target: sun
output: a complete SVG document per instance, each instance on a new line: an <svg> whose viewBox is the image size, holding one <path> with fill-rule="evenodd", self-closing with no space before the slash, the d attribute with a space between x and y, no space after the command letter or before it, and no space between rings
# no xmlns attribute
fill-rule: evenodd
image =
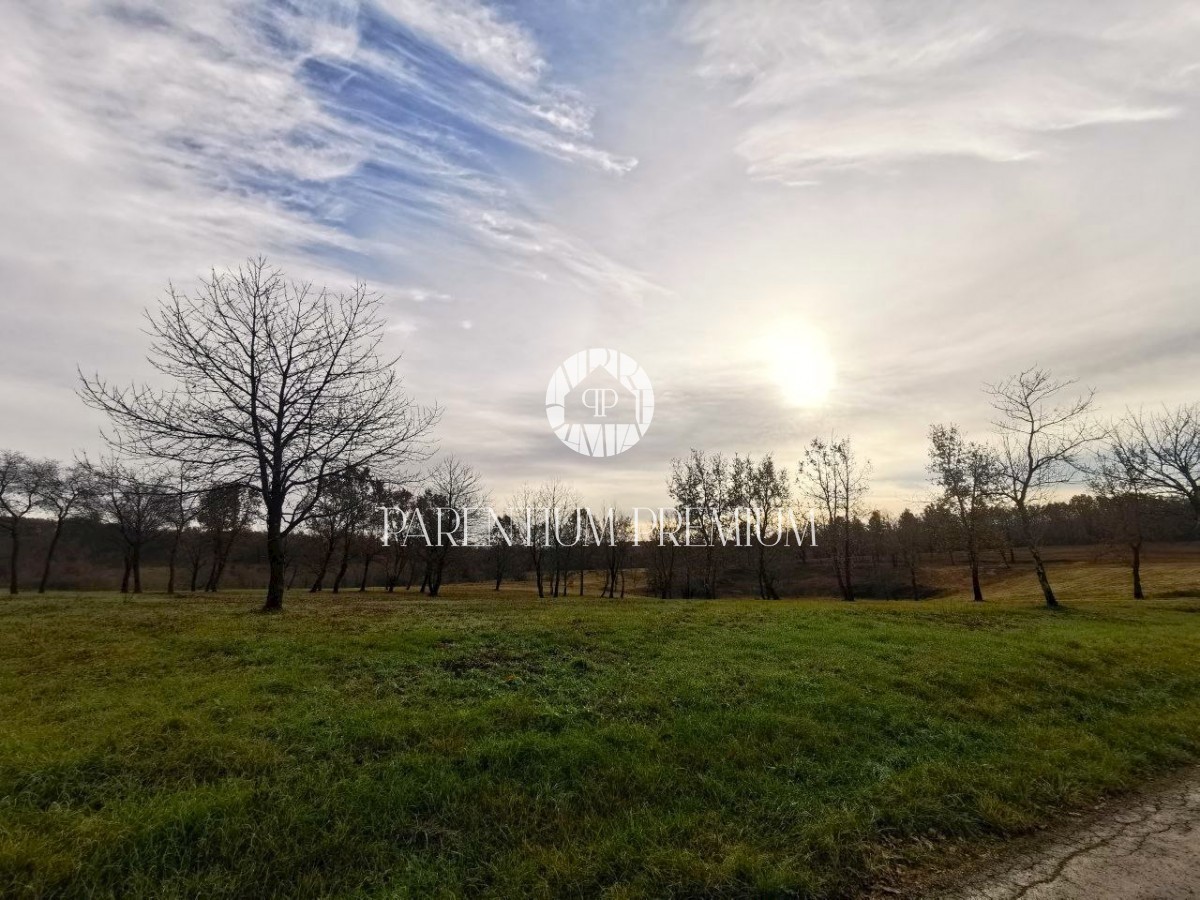
<svg viewBox="0 0 1200 900"><path fill-rule="evenodd" d="M764 351L767 355L766 365L785 402L790 406L811 408L825 405L835 385L836 368L828 343L822 334L812 329L803 327L787 327L763 341Z"/></svg>

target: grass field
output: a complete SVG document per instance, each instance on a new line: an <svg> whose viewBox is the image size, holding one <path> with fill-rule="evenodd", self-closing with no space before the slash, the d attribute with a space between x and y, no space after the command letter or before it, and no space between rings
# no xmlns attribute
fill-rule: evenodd
<svg viewBox="0 0 1200 900"><path fill-rule="evenodd" d="M539 601L515 592L496 597L458 589L438 601L403 596L290 597L283 616L256 614L257 595L185 598L70 595L0 601L0 896L544 896L849 895L871 883L889 883L899 868L943 864L982 840L1019 833L1161 770L1200 758L1200 600L1185 597L1198 580L1190 569L1147 573L1170 599L1085 601L1066 587L1067 609L1048 613L1022 588L1003 601L979 605L963 602ZM1080 575L1090 596L1123 596L1122 570L1096 567Z"/></svg>

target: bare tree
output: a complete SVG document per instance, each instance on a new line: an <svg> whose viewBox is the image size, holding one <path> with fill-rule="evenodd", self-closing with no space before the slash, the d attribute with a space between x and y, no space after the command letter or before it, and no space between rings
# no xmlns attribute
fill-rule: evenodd
<svg viewBox="0 0 1200 900"><path fill-rule="evenodd" d="M170 519L174 495L173 486L161 472L151 467L142 468L114 457L103 458L96 464L87 463L95 488L93 502L96 512L116 525L124 546L124 569L121 585L121 593L142 593L141 562L144 547Z"/></svg>
<svg viewBox="0 0 1200 900"><path fill-rule="evenodd" d="M235 270L212 274L192 297L171 289L157 310L147 313L151 337L150 364L161 374L175 381L175 388L162 391L149 386L119 387L81 373L81 396L90 406L107 412L115 427L114 443L144 457L186 465L212 483L253 485L265 508L267 554L270 572L264 610L281 610L285 585L285 538L311 515L327 477L357 466L395 467L422 454L425 439L439 416L438 408L420 408L401 392L393 360L379 356L384 327L379 298L359 284L346 294L333 294L305 283L289 282L260 257Z"/></svg>
<svg viewBox="0 0 1200 900"><path fill-rule="evenodd" d="M851 601L855 599L852 568L855 528L869 484L870 462L859 462L848 438L833 438L829 441L813 439L800 462L797 477L798 485L802 493L816 503L822 518L838 585L844 600Z"/></svg>
<svg viewBox="0 0 1200 900"><path fill-rule="evenodd" d="M626 575L625 568L634 538L633 520L630 515L616 511L615 507L609 507L614 509L611 529L606 531L601 537L602 558L605 566L605 579L600 594L614 599L619 589L621 599L625 596Z"/></svg>
<svg viewBox="0 0 1200 900"><path fill-rule="evenodd" d="M675 570L680 548L673 542L674 535L664 522L656 517L648 536L649 543L647 581L647 587L653 594L665 600L672 597L675 585L676 574Z"/></svg>
<svg viewBox="0 0 1200 900"><path fill-rule="evenodd" d="M988 504L997 489L998 467L994 452L982 444L966 441L954 424L949 426L935 425L930 428L929 472L933 481L942 491L941 500L952 512L966 549L970 571L973 599L979 603L984 600L980 582L980 536L987 524Z"/></svg>
<svg viewBox="0 0 1200 900"><path fill-rule="evenodd" d="M362 565L359 582L359 592L363 593L367 591L371 566L374 560L384 552L379 534L375 531L375 524L380 507L393 507L407 498L408 492L401 489L394 489L381 479L368 477L364 515L356 530L355 542Z"/></svg>
<svg viewBox="0 0 1200 900"><path fill-rule="evenodd" d="M515 524L514 544L524 547L528 555L530 567L533 571L538 598L544 598L547 552L552 542L551 511L557 509L562 505L561 498L568 490L562 482L556 479L536 487L527 483L521 485L508 502L508 510Z"/></svg>
<svg viewBox="0 0 1200 900"><path fill-rule="evenodd" d="M921 519L906 508L900 515L896 524L896 540L901 563L908 574L911 592L913 601L921 599L919 583L919 573L921 565L921 553L926 540Z"/></svg>
<svg viewBox="0 0 1200 900"><path fill-rule="evenodd" d="M444 577L447 561L452 550L463 545L470 537L470 529L487 523L471 522L470 515L480 516L479 507L483 506L486 496L482 478L476 469L456 456L448 455L432 468L427 478L430 488L441 504L434 514L434 543L430 548L431 568L428 588L430 596L438 596Z"/></svg>
<svg viewBox="0 0 1200 900"><path fill-rule="evenodd" d="M731 527L734 503L733 464L725 455L717 451L707 453L693 448L687 457L672 459L667 491L684 523L685 532L698 531L696 542L701 545L700 596L716 599L721 572L720 537L723 530ZM690 554L685 550L683 554L684 566L684 596L692 596Z"/></svg>
<svg viewBox="0 0 1200 900"><path fill-rule="evenodd" d="M409 536L406 531L390 534L387 548L383 549L384 581L385 588L388 593L393 593L400 580L404 568L410 561L410 546L408 540ZM415 509L415 499L410 490L401 487L387 489L379 499L379 505L391 510L398 510L408 516L413 516Z"/></svg>
<svg viewBox="0 0 1200 900"><path fill-rule="evenodd" d="M358 499L355 490L355 470L351 469L326 476L322 481L320 496L314 504L310 515L303 527L318 543L321 548L313 582L308 592L315 593L323 591L326 576L339 543L343 544L343 558L348 557L349 549L347 537Z"/></svg>
<svg viewBox="0 0 1200 900"><path fill-rule="evenodd" d="M586 525L587 518L586 511L580 506L571 512L571 521L578 536L575 543L577 560L574 567L578 577L577 592L580 597L584 596L587 566L589 556L588 549L594 543Z"/></svg>
<svg viewBox="0 0 1200 900"><path fill-rule="evenodd" d="M757 463L752 456L735 456L732 466L731 484L732 502L747 517L741 524L748 543L756 548L756 575L759 598L764 599L780 599L775 585L776 575L775 557L780 544L786 539L787 529L783 516L788 510L791 496L790 482L787 470L776 466L769 452Z"/></svg>
<svg viewBox="0 0 1200 900"><path fill-rule="evenodd" d="M430 541L432 540L437 527L437 510L445 505L443 499L427 486L414 500L414 514L420 521L422 539L416 546L417 551L410 570L410 588L412 579L415 575L418 559L421 565L422 577L419 592L424 593L428 590L432 581L435 558ZM423 539L427 534L430 540Z"/></svg>
<svg viewBox="0 0 1200 900"><path fill-rule="evenodd" d="M45 593L50 576L53 559L59 544L64 524L70 516L87 508L95 492L95 484L86 465L75 463L63 469L57 462L47 462L47 476L37 500L38 506L53 517L54 526L44 559L42 574L38 586L38 594Z"/></svg>
<svg viewBox="0 0 1200 900"><path fill-rule="evenodd" d="M1136 470L1140 481L1148 491L1165 496L1176 496L1188 502L1200 530L1200 403L1164 409L1157 413L1128 412L1109 448L1109 454L1121 469L1127 471Z"/></svg>
<svg viewBox="0 0 1200 900"><path fill-rule="evenodd" d="M167 523L171 529L171 544L168 556L168 569L167 594L176 593L176 580L178 557L188 528L195 521L199 497L198 493L190 483L187 470L182 465L175 468L173 481L174 491L167 516Z"/></svg>
<svg viewBox="0 0 1200 900"><path fill-rule="evenodd" d="M570 559L572 550L582 539L582 523L578 515L581 499L577 490L557 479L544 485L542 490L545 506L549 513L549 521L547 533L551 566L551 596L556 598L567 593L567 577L570 570Z"/></svg>
<svg viewBox="0 0 1200 900"><path fill-rule="evenodd" d="M1099 504L1104 532L1110 539L1127 547L1130 552L1133 599L1145 599L1141 576L1142 552L1150 517L1150 492L1154 486L1148 474L1154 469L1148 458L1149 453L1136 428L1126 421L1110 431L1104 446L1100 450L1089 480Z"/></svg>
<svg viewBox="0 0 1200 900"><path fill-rule="evenodd" d="M515 524L510 515L502 515L489 523L487 534L487 558L491 574L494 579L494 591L500 591L504 579L508 574L515 551L516 533Z"/></svg>
<svg viewBox="0 0 1200 900"><path fill-rule="evenodd" d="M1048 498L1051 491L1074 480L1079 469L1080 457L1085 448L1099 437L1096 426L1089 420L1095 393L1090 389L1074 395L1070 392L1076 381L1055 378L1048 370L1032 368L985 388L997 417L993 422L998 438L996 495L1013 506L1022 537L1032 556L1038 581L1048 608L1059 605L1050 583L1040 548L1039 508Z"/></svg>
<svg viewBox="0 0 1200 900"><path fill-rule="evenodd" d="M255 517L256 496L252 490L243 484L215 485L202 493L196 512L196 520L204 532L211 550L211 563L204 590L208 592L217 592L233 546L250 525Z"/></svg>
<svg viewBox="0 0 1200 900"><path fill-rule="evenodd" d="M893 569L895 565L895 525L888 514L878 509L874 509L868 514L864 530L871 566L872 592L874 596L884 596L891 600L894 594L892 579L884 572L883 563L885 557L891 557Z"/></svg>
<svg viewBox="0 0 1200 900"><path fill-rule="evenodd" d="M196 593L199 582L199 576L209 545L205 535L199 528L190 525L184 530L181 541L181 547L188 565L189 577L189 592Z"/></svg>
<svg viewBox="0 0 1200 900"><path fill-rule="evenodd" d="M39 506L46 490L53 480L55 468L53 462L32 460L18 452L5 450L0 452L0 509L5 514L0 520L0 528L8 532L10 539L10 575L9 594L15 596L19 591L19 567L22 531L24 518Z"/></svg>
<svg viewBox="0 0 1200 900"><path fill-rule="evenodd" d="M353 556L364 557L366 570L379 545L379 540L370 530L371 523L377 514L380 493L385 489L381 481L372 477L369 469L357 467L342 473L335 479L324 514L332 517L334 525L333 543L340 541L342 552L331 586L332 593L339 594ZM319 590L324 573L323 568L313 589ZM327 554L324 565L328 563Z"/></svg>

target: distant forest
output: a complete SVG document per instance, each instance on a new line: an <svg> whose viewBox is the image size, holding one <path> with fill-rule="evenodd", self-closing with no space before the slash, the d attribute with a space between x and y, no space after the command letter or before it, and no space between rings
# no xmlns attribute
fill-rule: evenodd
<svg viewBox="0 0 1200 900"><path fill-rule="evenodd" d="M361 515L339 515L289 539L287 579L291 591L353 592L368 589L428 594L431 549L415 543L401 549L380 547L380 519L376 510L363 510ZM224 500L207 500L202 522L191 522L177 541L169 525L151 528L139 550L144 591L166 591L170 558L175 549L175 592L186 593L232 588L261 588L268 566L260 526L248 521L242 503L230 501L227 490ZM859 596L906 599L917 597L937 596L932 570L967 566L967 552L959 524L944 506L931 502L921 512L892 517L875 510L854 523L853 570ZM545 595L579 594L579 570L585 570L584 595L633 593L685 598L709 595L701 580L708 548L643 545L618 549L602 546L552 547L544 551ZM57 526L53 519L29 517L23 520L18 580L22 590L135 590L126 565L129 547L121 526L96 510L64 519L46 580L46 557ZM1129 552L1123 527L1104 498L1082 492L1068 501L1047 503L1042 511L1044 547L1086 548L1086 557L1126 563ZM454 548L446 557L443 579L499 586L535 580L535 562L525 546ZM819 528L816 548L769 547L775 592L783 596L837 594L829 566L832 555ZM1196 544L1196 525L1188 503L1148 497L1144 537L1148 547ZM984 567L1029 566L1018 527L999 509L989 519L980 547ZM761 595L754 547L719 548L716 596ZM9 548L4 546L0 577L10 582ZM11 541L11 534L2 532L0 542Z"/></svg>

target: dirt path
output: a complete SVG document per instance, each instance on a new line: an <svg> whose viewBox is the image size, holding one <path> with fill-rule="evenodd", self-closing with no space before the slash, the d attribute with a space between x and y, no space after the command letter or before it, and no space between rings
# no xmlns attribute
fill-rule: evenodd
<svg viewBox="0 0 1200 900"><path fill-rule="evenodd" d="M1121 806L1107 808L1093 820L1060 835L1051 845L1024 852L984 871L969 887L946 895L947 900L1123 900L1176 900L1200 897L1200 773L1192 772L1187 778L1133 798Z"/></svg>

